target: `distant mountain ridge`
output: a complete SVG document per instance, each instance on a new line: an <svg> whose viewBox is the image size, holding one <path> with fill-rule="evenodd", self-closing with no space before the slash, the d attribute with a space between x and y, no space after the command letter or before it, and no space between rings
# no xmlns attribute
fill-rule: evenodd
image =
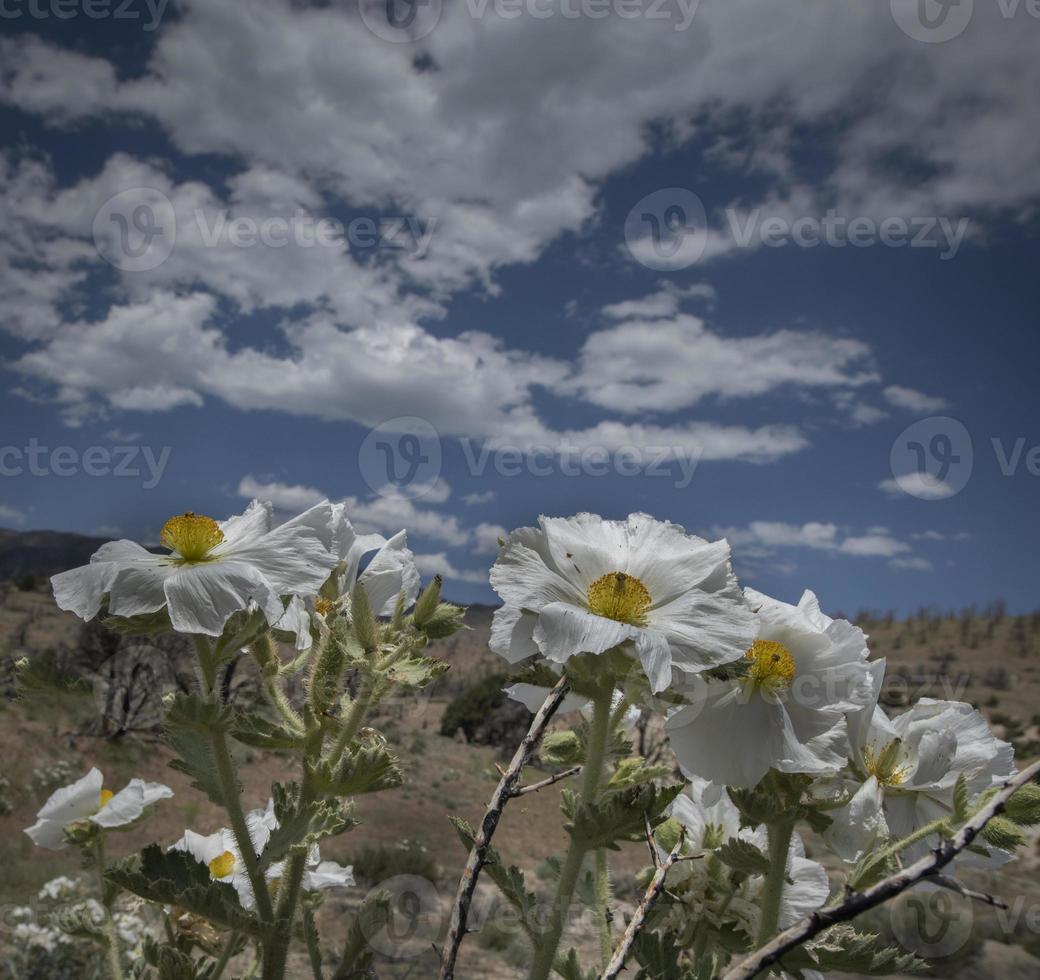
<svg viewBox="0 0 1040 980"><path fill-rule="evenodd" d="M28 575L46 577L87 563L95 552L107 539L67 532L40 530L21 531L7 528L0 528L0 580L16 579Z"/></svg>

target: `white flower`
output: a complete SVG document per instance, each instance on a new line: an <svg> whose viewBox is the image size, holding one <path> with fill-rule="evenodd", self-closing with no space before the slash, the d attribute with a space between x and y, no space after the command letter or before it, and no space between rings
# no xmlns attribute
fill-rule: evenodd
<svg viewBox="0 0 1040 980"><path fill-rule="evenodd" d="M520 528L509 535L491 572L491 583L505 603L493 619L491 648L514 664L538 653L559 665L581 653L599 654L627 643L633 646L655 693L671 684L673 669L694 673L741 657L753 638L754 625L729 565L729 546L724 540L712 543L686 534L678 525L656 521L645 514L634 514L624 521L608 521L592 514L580 514L571 518L540 518L538 528Z"/></svg>
<svg viewBox="0 0 1040 980"><path fill-rule="evenodd" d="M323 615L343 598L349 597L358 582L362 585L374 613L380 616L392 615L400 594L404 591L406 608L414 603L420 587L420 576L415 564L413 554L407 545L407 533L403 530L388 539L379 534L358 534L347 517L344 503L331 504L330 535L326 543L337 562L328 580L321 588L321 598L303 593L294 595L277 625L278 629L295 634L297 650L309 649L312 643L312 624L315 616ZM361 562L368 554L372 555L364 570L359 573Z"/></svg>
<svg viewBox="0 0 1040 980"><path fill-rule="evenodd" d="M84 777L70 785L59 789L52 794L38 813L38 822L24 831L39 846L54 850L67 847L64 837L65 827L87 819L105 830L127 825L138 819L147 807L162 799L172 797L173 791L165 785L134 779L122 790L115 794L103 788L103 774L96 768L92 768Z"/></svg>
<svg viewBox="0 0 1040 980"><path fill-rule="evenodd" d="M255 897L242 855L233 832L225 827L206 837L187 829L181 839L170 846L170 850L186 852L208 868L211 879L234 886L243 908L250 909L255 906ZM270 804L267 809L250 811L245 818L256 856L261 854L277 824L273 815L273 809Z"/></svg>
<svg viewBox="0 0 1040 980"><path fill-rule="evenodd" d="M840 770L847 761L848 745L844 712L858 708L870 697L866 639L862 631L843 620L835 621L824 615L814 594L807 590L797 606L790 606L749 589L745 592L759 619L758 637L745 653L751 662L747 674L731 680L696 680L687 694L689 704L675 712L666 723L673 750L685 772L722 784L748 787L756 785L771 768L790 773L825 773Z"/></svg>
<svg viewBox="0 0 1040 980"><path fill-rule="evenodd" d="M134 542L122 540L104 544L87 565L52 577L56 604L88 621L97 615L107 593L109 613L125 617L155 612L166 606L174 629L179 632L220 636L229 617L255 603L272 625L285 614L281 596L316 593L338 560L325 543L332 539L333 506L326 501L279 527L272 528L271 506L254 500L243 514L221 522L191 512L169 519L159 537L171 554L156 556Z"/></svg>
<svg viewBox="0 0 1040 980"><path fill-rule="evenodd" d="M355 884L352 866L342 866L332 861L322 861L318 847L315 843L309 849L301 884L304 891L321 891L339 887L349 887ZM268 881L278 882L283 877L285 861L271 865L266 874Z"/></svg>
<svg viewBox="0 0 1040 980"><path fill-rule="evenodd" d="M714 850L731 838L740 836L740 813L724 789L698 777L693 777L686 792L677 797L671 805L670 813L687 831L686 840L695 851Z"/></svg>
<svg viewBox="0 0 1040 980"><path fill-rule="evenodd" d="M877 703L883 682L884 662L871 665L871 699L857 711L849 714L850 765L861 786L847 807L834 813L835 824L825 836L828 843L842 858L853 862L887 832L900 839L921 827L952 812L954 787L963 774L971 797L1004 782L1015 773L1013 746L996 738L979 712L966 703L922 698L906 712L890 720ZM930 845L926 840L904 852L910 860L923 855ZM993 849L995 861L1001 863L1011 856Z"/></svg>

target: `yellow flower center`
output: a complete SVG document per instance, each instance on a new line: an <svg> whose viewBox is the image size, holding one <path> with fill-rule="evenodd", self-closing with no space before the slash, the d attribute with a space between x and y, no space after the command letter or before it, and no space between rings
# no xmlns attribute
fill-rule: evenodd
<svg viewBox="0 0 1040 980"><path fill-rule="evenodd" d="M620 622L639 626L644 624L646 615L652 603L650 594L646 587L639 579L619 571L605 573L588 587L587 598L589 609L594 614Z"/></svg>
<svg viewBox="0 0 1040 980"><path fill-rule="evenodd" d="M208 866L212 877L219 879L227 877L233 873L236 861L233 853L229 851L225 851L219 856L209 862Z"/></svg>
<svg viewBox="0 0 1040 980"><path fill-rule="evenodd" d="M867 745L863 750L864 762L868 775L873 775L882 786L896 787L904 783L909 775L911 766L902 764L902 741L897 738L885 745L880 751L876 751L873 746Z"/></svg>
<svg viewBox="0 0 1040 980"><path fill-rule="evenodd" d="M216 521L209 517L189 512L170 518L164 525L160 534L161 543L179 556L184 562L193 563L205 561L213 549L224 540L224 535Z"/></svg>
<svg viewBox="0 0 1040 980"><path fill-rule="evenodd" d="M323 597L318 597L315 601L315 609L318 614L324 617L336 609L336 604L334 601Z"/></svg>
<svg viewBox="0 0 1040 980"><path fill-rule="evenodd" d="M796 673L795 661L790 652L784 645L776 641L756 640L746 654L747 658L752 661L747 677L748 682L755 688L774 694L779 694L788 689Z"/></svg>
<svg viewBox="0 0 1040 980"><path fill-rule="evenodd" d="M114 793L110 790L102 789L99 795L99 809L105 807L113 797Z"/></svg>

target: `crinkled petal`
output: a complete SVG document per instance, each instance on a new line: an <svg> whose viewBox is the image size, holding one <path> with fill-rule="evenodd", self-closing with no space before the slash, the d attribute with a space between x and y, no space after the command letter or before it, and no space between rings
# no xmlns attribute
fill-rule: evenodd
<svg viewBox="0 0 1040 980"><path fill-rule="evenodd" d="M322 861L314 867L305 869L302 884L303 889L310 891L325 890L338 887L349 887L355 884L352 866L342 866L332 861Z"/></svg>
<svg viewBox="0 0 1040 980"><path fill-rule="evenodd" d="M89 819L101 827L112 828L126 825L139 818L146 808L161 799L170 798L174 795L172 790L163 784L146 782L139 779L134 779L122 790L113 796L106 805Z"/></svg>
<svg viewBox="0 0 1040 980"><path fill-rule="evenodd" d="M512 665L539 654L540 652L533 635L537 620L537 614L522 611L518 607L502 606L493 613L489 648L495 653L503 657Z"/></svg>
<svg viewBox="0 0 1040 980"><path fill-rule="evenodd" d="M245 561L226 560L180 566L164 581L170 620L175 631L183 633L220 636L229 617L246 608L251 600L255 601L270 623L276 623L284 614L284 608L277 592L257 568Z"/></svg>
<svg viewBox="0 0 1040 980"><path fill-rule="evenodd" d="M103 786L103 776L100 770L95 767L74 783L56 790L48 799L37 815L41 819L54 820L66 825L75 821L84 819L97 811L100 805L100 796Z"/></svg>
<svg viewBox="0 0 1040 980"><path fill-rule="evenodd" d="M360 579L372 608L377 615L388 616L392 614L401 591L405 593L407 607L414 603L419 591L420 576L415 564L413 554L407 545L407 535L405 531L400 531L386 542L374 556L361 575Z"/></svg>
<svg viewBox="0 0 1040 980"><path fill-rule="evenodd" d="M584 653L602 653L638 636L638 628L593 614L584 609L564 603L552 603L542 608L534 632L534 640L541 651L548 659L561 663L576 655Z"/></svg>
<svg viewBox="0 0 1040 980"><path fill-rule="evenodd" d="M509 698L522 704L533 713L538 711L550 693L552 689L527 683L517 683L503 689ZM584 708L590 702L587 698L570 693L565 696L556 713L560 715Z"/></svg>
<svg viewBox="0 0 1040 980"><path fill-rule="evenodd" d="M865 853L874 848L875 844L887 835L888 829L882 808L883 794L876 778L872 776L858 789L847 805L831 813L832 823L823 833L824 840L835 854L847 863L854 863Z"/></svg>
<svg viewBox="0 0 1040 980"><path fill-rule="evenodd" d="M110 584L109 612L113 615L127 617L155 612L166 605L165 580L177 567L161 556L149 556L150 561L140 560L118 569Z"/></svg>

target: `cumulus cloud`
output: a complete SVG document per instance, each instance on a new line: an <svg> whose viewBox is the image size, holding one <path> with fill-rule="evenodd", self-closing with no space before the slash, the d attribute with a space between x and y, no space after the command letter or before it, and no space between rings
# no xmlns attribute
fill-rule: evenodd
<svg viewBox="0 0 1040 980"><path fill-rule="evenodd" d="M416 566L424 576L440 575L445 581L449 589L453 581L487 585L488 579L488 570L467 570L459 569L443 551L434 553L415 553Z"/></svg>
<svg viewBox="0 0 1040 980"><path fill-rule="evenodd" d="M746 527L716 528L716 534L727 537L739 557L743 549L753 557L764 557L786 549L807 549L836 553L856 557L893 557L911 552L910 546L896 538L884 527L871 527L860 533L848 533L834 523L822 522L807 522L800 525L783 521L752 521Z"/></svg>
<svg viewBox="0 0 1040 980"><path fill-rule="evenodd" d="M928 473L907 473L894 478L885 479L879 483L879 488L887 494L893 497L909 497L926 500L939 500L949 498L957 492L956 488Z"/></svg>
<svg viewBox="0 0 1040 980"><path fill-rule="evenodd" d="M948 407L948 403L945 399L928 395L914 389L897 385L890 385L883 389L882 394L891 405L914 412L921 413L938 412Z"/></svg>

